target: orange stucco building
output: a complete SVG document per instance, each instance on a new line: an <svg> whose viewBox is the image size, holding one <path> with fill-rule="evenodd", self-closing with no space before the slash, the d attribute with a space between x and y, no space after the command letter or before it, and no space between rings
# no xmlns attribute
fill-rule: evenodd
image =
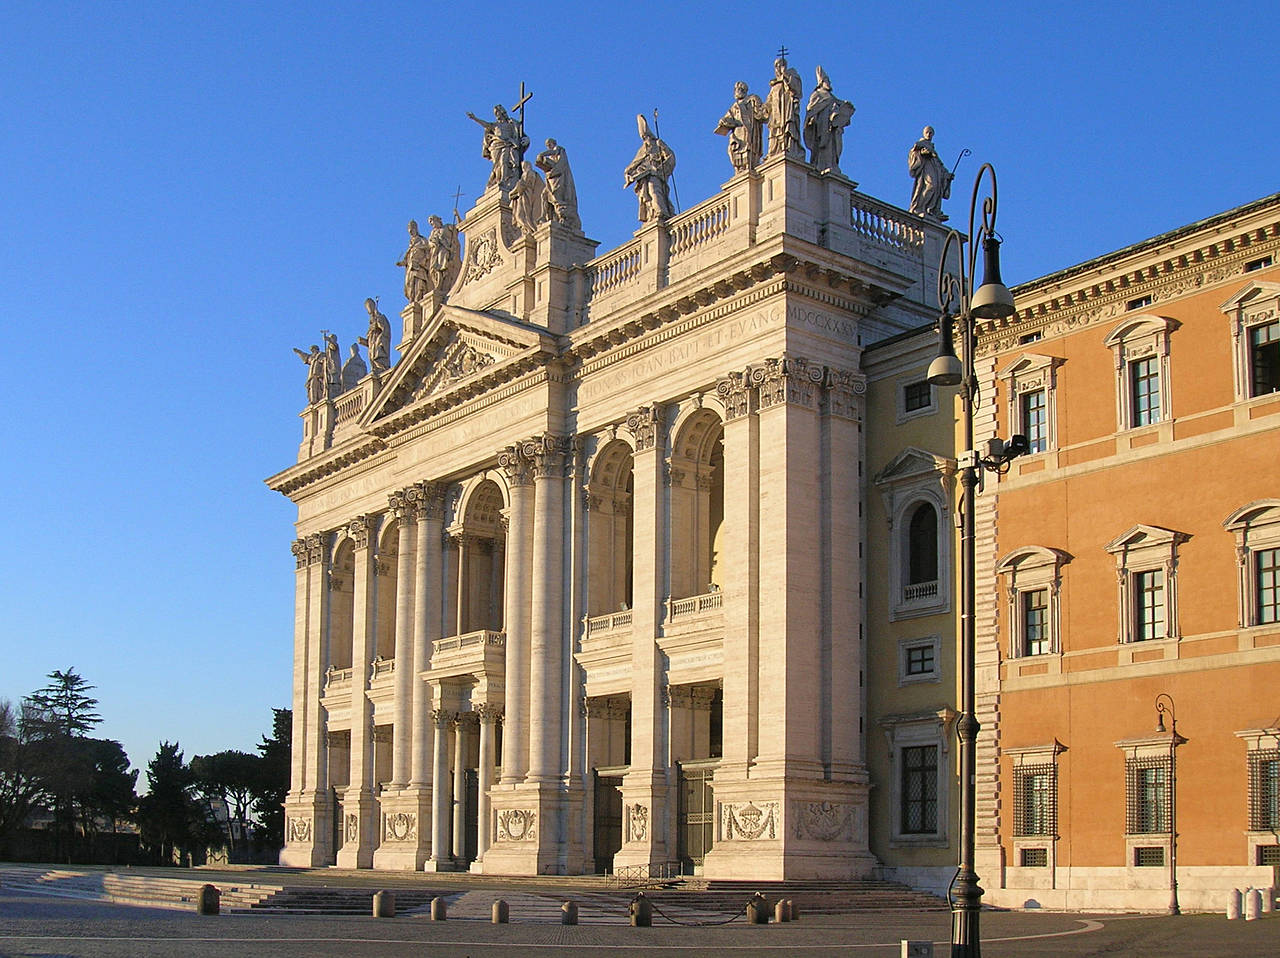
<svg viewBox="0 0 1280 958"><path fill-rule="evenodd" d="M981 326L979 438L1026 433L1033 449L1001 477L988 476L978 504L979 558L979 869L988 904L1155 910L1169 904L1174 878L1182 908L1221 908L1231 888L1274 886L1280 859L1280 326L1280 193L1013 289L1018 312L1009 322Z"/></svg>

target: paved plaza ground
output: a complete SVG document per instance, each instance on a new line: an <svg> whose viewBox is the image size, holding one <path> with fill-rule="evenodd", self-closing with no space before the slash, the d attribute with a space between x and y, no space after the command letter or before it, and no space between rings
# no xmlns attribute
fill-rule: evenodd
<svg viewBox="0 0 1280 958"><path fill-rule="evenodd" d="M0 889L0 955L4 958L150 958L155 955L188 958L310 958L382 956L389 958L533 958L618 953L619 958L726 956L733 958L823 958L845 954L868 958L898 956L900 938L934 939L936 956L948 956L949 914L943 913L873 912L850 916L805 918L797 923L749 927L740 920L720 927L658 926L640 930L623 925L587 924L575 926L521 922L497 926L480 921L432 922L420 914L389 919L228 914L208 917L166 909L137 908ZM1208 914L1172 917L991 912L982 915L983 954L988 958L1011 956L1101 956L1231 958L1280 955L1280 916L1247 923Z"/></svg>

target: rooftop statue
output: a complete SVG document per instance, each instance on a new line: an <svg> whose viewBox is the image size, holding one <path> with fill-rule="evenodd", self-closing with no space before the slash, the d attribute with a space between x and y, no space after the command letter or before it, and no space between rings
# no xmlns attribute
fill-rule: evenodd
<svg viewBox="0 0 1280 958"><path fill-rule="evenodd" d="M308 371L305 383L306 387L308 405L322 402L326 397L327 380L326 355L320 351L318 345L312 344L308 353L295 347L294 350L308 367Z"/></svg>
<svg viewBox="0 0 1280 958"><path fill-rule="evenodd" d="M657 137L650 130L643 114L637 116L638 129L642 142L634 158L624 170L624 186L633 186L639 201L638 217L641 222L646 223L668 218L673 213L669 193L669 180L677 163L675 155L665 142Z"/></svg>
<svg viewBox="0 0 1280 958"><path fill-rule="evenodd" d="M953 174L946 169L937 153L933 142L934 130L930 125L923 128L922 138L915 143L908 154L908 171L915 181L909 207L910 212L924 217L945 221L946 217L941 210L942 199L949 198Z"/></svg>
<svg viewBox="0 0 1280 958"><path fill-rule="evenodd" d="M775 75L770 84L770 89L764 104L763 118L769 128L768 157L783 155L802 160L804 156L799 115L802 86L799 74L793 69L788 67L786 59L780 55L774 63Z"/></svg>
<svg viewBox="0 0 1280 958"><path fill-rule="evenodd" d="M429 275L429 256L426 238L420 236L417 220L410 220L408 226L409 238L409 246L396 265L405 268L404 296L411 303L417 302L425 297L432 287Z"/></svg>
<svg viewBox="0 0 1280 958"><path fill-rule="evenodd" d="M491 123L481 119L468 111L467 116L485 129L481 155L491 160L493 166L486 185L486 190L496 185L504 192L509 193L520 177L522 157L529 143L528 137L524 135L520 125L509 116L505 108L499 104L493 108L495 121Z"/></svg>
<svg viewBox="0 0 1280 958"><path fill-rule="evenodd" d="M734 101L715 129L715 134L728 136L728 153L735 171L740 173L754 168L762 155L763 143L762 119L764 114L764 105L758 96L749 93L747 83L739 81L734 86Z"/></svg>
<svg viewBox="0 0 1280 958"><path fill-rule="evenodd" d="M818 66L816 70L817 84L808 101L804 124L804 141L810 152L810 163L820 171L839 171L839 162L842 151L844 128L848 126L855 109L852 103L834 96L830 79L822 67Z"/></svg>
<svg viewBox="0 0 1280 958"><path fill-rule="evenodd" d="M337 336L326 331L321 333L325 343L325 371L328 397L334 397L341 394L341 359Z"/></svg>
<svg viewBox="0 0 1280 958"><path fill-rule="evenodd" d="M452 287L462 265L457 225L458 211L454 209L454 223L446 225L438 215L432 215L428 218L431 230L426 242L428 253L428 269L429 289L437 292L443 297Z"/></svg>
<svg viewBox="0 0 1280 958"><path fill-rule="evenodd" d="M390 363L389 359L391 328L386 316L378 310L376 300L367 297L364 304L369 316L369 326L366 336L359 338L358 342L367 347L369 355L369 365L374 373L389 370ZM349 359L343 368L343 379L344 389L349 388L346 384L346 372L353 359ZM359 359L358 351L353 343L352 350L354 359Z"/></svg>
<svg viewBox="0 0 1280 958"><path fill-rule="evenodd" d="M523 233L530 235L535 232L537 226L548 218L544 205L544 194L547 187L531 162L524 161L520 178L510 192L513 218Z"/></svg>
<svg viewBox="0 0 1280 958"><path fill-rule="evenodd" d="M578 211L576 191L566 152L554 139L549 138L545 141L546 149L536 157L535 165L546 174L544 205L549 218L571 229L581 230L581 223Z"/></svg>
<svg viewBox="0 0 1280 958"><path fill-rule="evenodd" d="M352 343L350 347L350 355L343 365L341 373L342 389L344 393L356 387L361 379L368 373L368 369L359 351L358 343ZM364 338L359 341L364 343Z"/></svg>

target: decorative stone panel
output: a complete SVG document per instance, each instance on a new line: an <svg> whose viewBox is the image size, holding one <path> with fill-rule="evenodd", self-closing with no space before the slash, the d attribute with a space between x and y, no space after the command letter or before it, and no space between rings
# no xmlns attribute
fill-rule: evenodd
<svg viewBox="0 0 1280 958"><path fill-rule="evenodd" d="M536 823L536 811L532 809L507 809L497 812L497 842L533 842L537 840Z"/></svg>
<svg viewBox="0 0 1280 958"><path fill-rule="evenodd" d="M778 837L779 825L779 802L763 802L757 803L748 801L739 803L726 802L721 804L721 825L720 829L722 841L744 841L773 840Z"/></svg>

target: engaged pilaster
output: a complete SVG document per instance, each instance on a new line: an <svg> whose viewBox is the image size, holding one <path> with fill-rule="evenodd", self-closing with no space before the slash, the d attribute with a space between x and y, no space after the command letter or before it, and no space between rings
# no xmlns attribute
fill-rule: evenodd
<svg viewBox="0 0 1280 958"><path fill-rule="evenodd" d="M530 639L531 573L533 526L533 462L518 445L509 447L498 455L498 463L506 478L510 495L508 539L506 553L506 606L504 619L506 632L505 681L506 710L502 762L502 785L521 783L528 768L528 727L530 670L529 647Z"/></svg>

